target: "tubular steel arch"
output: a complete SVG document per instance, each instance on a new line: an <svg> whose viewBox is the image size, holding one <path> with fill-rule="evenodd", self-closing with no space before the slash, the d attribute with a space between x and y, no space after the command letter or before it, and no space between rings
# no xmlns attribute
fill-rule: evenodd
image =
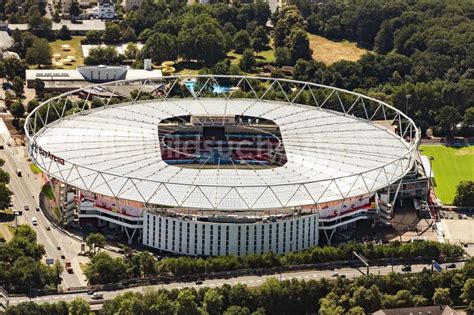
<svg viewBox="0 0 474 315"><path fill-rule="evenodd" d="M68 92L45 101L28 115L24 128L31 158L47 174L75 187L119 198L138 201L148 204L218 210L254 210L312 205L330 201L337 201L373 192L399 180L413 167L421 134L412 120L399 110L379 100L354 92L313 83L285 79L239 76L209 75L188 76L170 76L159 79L126 80L94 85ZM276 169L206 169L190 171L162 164L154 138L149 137L149 129L155 132L161 119L183 115L225 115L229 113L238 117L250 116L274 120L280 127L290 164ZM98 108L91 108L93 102L104 105Z"/></svg>

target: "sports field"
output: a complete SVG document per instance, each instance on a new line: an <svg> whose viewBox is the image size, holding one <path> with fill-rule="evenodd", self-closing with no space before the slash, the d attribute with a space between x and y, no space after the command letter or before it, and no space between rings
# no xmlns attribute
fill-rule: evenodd
<svg viewBox="0 0 474 315"><path fill-rule="evenodd" d="M434 156L433 165L433 170L435 174L435 180L436 184L435 191L438 198L445 204L451 204L453 201L457 185L460 181L467 180L474 180L474 146L462 147L457 148L453 147L448 147L440 145L422 145L420 147L421 155Z"/></svg>

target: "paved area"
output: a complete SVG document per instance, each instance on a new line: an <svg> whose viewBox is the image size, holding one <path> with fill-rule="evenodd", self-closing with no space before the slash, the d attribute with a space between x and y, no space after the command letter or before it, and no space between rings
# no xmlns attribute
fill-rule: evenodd
<svg viewBox="0 0 474 315"><path fill-rule="evenodd" d="M459 219L456 217L452 219L442 219L441 222L443 229L445 240L450 243L461 243L474 244L474 219L470 218L466 219Z"/></svg>
<svg viewBox="0 0 474 315"><path fill-rule="evenodd" d="M35 210L38 206L38 196L42 185L42 181L32 173L28 163L25 158L25 147L13 147L5 146L5 150L0 150L0 157L5 160L4 170L8 172L11 178L9 187L13 192L13 209L23 211L23 215L18 217L18 224L27 224L33 227L37 233L38 243L43 244L46 251L46 256L42 259L46 260L47 257L59 260L63 263L69 260L72 262L74 273L70 274L64 271L62 275L64 287L80 287L86 285L86 281L79 266L77 259L74 259L80 251L80 242L65 235L53 228L49 231L45 228L50 225L42 211ZM38 224L35 226L32 225L32 217L37 217ZM21 177L17 176L16 169L20 169L22 173ZM29 206L29 211L24 211L24 206ZM64 254L64 260L60 257Z"/></svg>
<svg viewBox="0 0 474 315"><path fill-rule="evenodd" d="M336 279L338 274L338 276L343 275L348 278L353 278L361 276L361 272L353 268L344 268L333 270L314 270L283 273L279 275L245 276L227 279L204 280L202 284L197 285L193 282L179 282L161 285L137 287L123 290L111 291L103 292L104 300L109 300L120 294L127 292L144 292L151 289L161 289L159 288L169 289L191 287L197 288L204 287L219 287L225 284L234 285L238 283L242 283L252 287L260 286L267 278L275 278L281 280L297 279L302 280L306 280L326 278ZM71 294L53 295L33 298L32 301L39 303L62 301L69 302L79 297L91 302L91 297L85 293L75 293ZM392 266L383 266L379 267L370 267L370 274L378 274L382 275L390 273L392 271ZM420 264L418 265L412 265L412 272L420 272L425 268L431 268L431 265ZM15 297L10 299L10 306L30 299L27 297ZM396 264L393 268L393 272L401 273L402 266ZM465 264L457 262L456 267L460 268Z"/></svg>

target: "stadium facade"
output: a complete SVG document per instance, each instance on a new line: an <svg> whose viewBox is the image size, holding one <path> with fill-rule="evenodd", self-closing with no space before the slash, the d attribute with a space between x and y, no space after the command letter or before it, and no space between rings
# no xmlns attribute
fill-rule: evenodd
<svg viewBox="0 0 474 315"><path fill-rule="evenodd" d="M92 98L80 88L44 102L28 116L25 126L31 159L48 175L52 182L60 182L65 196L56 200L62 209L63 222L101 228L109 234L124 233L129 241L138 240L147 246L171 253L196 256L235 255L270 252L283 253L301 250L318 244L322 235L329 243L343 230L357 221L375 218L386 223L390 221L393 205L406 175L416 173L416 159L418 154L419 132L412 120L396 109L378 100L356 93L317 84L282 79L229 76L204 75L191 78L176 76L153 79L116 81L97 86L114 94L102 99L104 106L91 109Z"/></svg>

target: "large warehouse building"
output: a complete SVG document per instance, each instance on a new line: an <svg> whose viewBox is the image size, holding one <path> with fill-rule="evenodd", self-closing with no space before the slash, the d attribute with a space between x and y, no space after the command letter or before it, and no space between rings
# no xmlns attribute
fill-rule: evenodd
<svg viewBox="0 0 474 315"><path fill-rule="evenodd" d="M419 138L419 133L411 119L385 103L356 93L310 83L267 78L228 77L206 75L199 77L197 82L181 77L110 82L103 85L109 89L127 86L135 87L138 92L116 104L92 109L78 106L75 114L69 116L54 104L74 105L79 91L63 94L64 103L57 99L46 102L29 115L25 126L31 158L50 177L71 188L62 212L78 225L99 227L113 236L114 232L124 233L129 241L138 240L147 246L171 253L196 256L225 255L242 255L267 252L284 253L301 250L319 244L321 235L329 242L344 228L356 221L375 217L382 209L387 220L405 176L414 169ZM164 87L154 94L140 95L150 85ZM54 110L58 115L55 121L47 120L42 116Z"/></svg>

